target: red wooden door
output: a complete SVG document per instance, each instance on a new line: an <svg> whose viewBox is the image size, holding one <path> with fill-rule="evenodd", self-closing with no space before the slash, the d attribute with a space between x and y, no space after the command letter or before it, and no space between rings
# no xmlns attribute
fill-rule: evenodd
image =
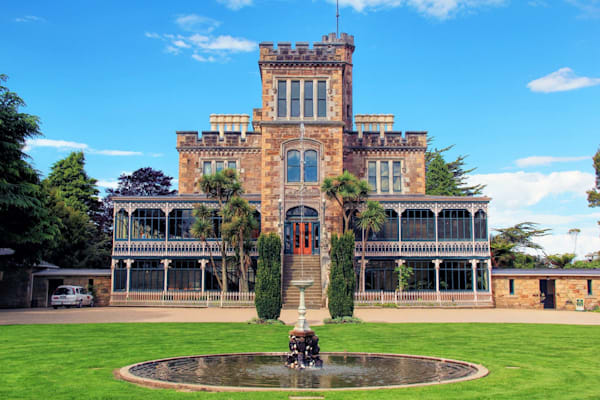
<svg viewBox="0 0 600 400"><path fill-rule="evenodd" d="M293 222L293 254L312 254L312 223L307 223Z"/></svg>

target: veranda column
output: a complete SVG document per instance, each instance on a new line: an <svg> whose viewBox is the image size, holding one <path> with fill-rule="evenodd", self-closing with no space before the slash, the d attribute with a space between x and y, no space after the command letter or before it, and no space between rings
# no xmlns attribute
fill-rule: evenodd
<svg viewBox="0 0 600 400"><path fill-rule="evenodd" d="M476 277L477 271L477 266L478 260L474 259L471 259L470 262L472 266L472 277L474 296L474 300L477 305L478 300L477 289L477 275Z"/></svg>
<svg viewBox="0 0 600 400"><path fill-rule="evenodd" d="M404 299L402 293L404 289L403 286L400 281L401 280L402 268L405 262L405 260L403 259L396 259L395 262L399 271L398 276L398 281L399 279L398 286L400 296L400 300Z"/></svg>
<svg viewBox="0 0 600 400"><path fill-rule="evenodd" d="M490 301L494 302L493 301L494 297L493 298L492 281L492 264L491 259L489 259L485 261L487 261L488 275L488 287L490 295Z"/></svg>
<svg viewBox="0 0 600 400"><path fill-rule="evenodd" d="M129 298L130 280L131 270L131 266L133 262L133 259L127 259L125 260L127 273L126 276L126 298Z"/></svg>
<svg viewBox="0 0 600 400"><path fill-rule="evenodd" d="M441 259L434 259L433 262L435 266L436 292L437 301L439 302L441 301L440 294L439 286L440 278L439 280L440 273L439 275L440 269L440 265L442 261Z"/></svg>
<svg viewBox="0 0 600 400"><path fill-rule="evenodd" d="M114 290L115 270L117 262L117 260L113 259L111 259L111 298L114 291Z"/></svg>
<svg viewBox="0 0 600 400"><path fill-rule="evenodd" d="M163 291L163 295L166 294L166 293L168 289L168 271L171 260L167 259L164 259L160 261L163 263L164 271L164 276L163 283L164 281Z"/></svg>
<svg viewBox="0 0 600 400"><path fill-rule="evenodd" d="M197 262L201 264L201 292L204 293L205 291L205 275L206 263L209 261L206 259L201 259Z"/></svg>

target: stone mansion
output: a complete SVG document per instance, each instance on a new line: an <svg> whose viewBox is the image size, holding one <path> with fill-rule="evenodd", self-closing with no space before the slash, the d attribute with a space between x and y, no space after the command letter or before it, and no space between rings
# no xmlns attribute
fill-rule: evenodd
<svg viewBox="0 0 600 400"><path fill-rule="evenodd" d="M331 234L342 231L342 209L324 196L319 187L325 178L339 175L346 170L367 181L372 189L368 199L379 201L386 210L386 222L379 232L370 234L366 242L366 292L356 294L357 303L463 304L488 306L492 304L490 251L487 223L489 198L429 196L425 194L425 154L427 147L427 131L394 131L394 116L390 114L355 114L353 107L353 36L344 33L327 35L311 46L306 42L260 43L259 67L262 86L262 105L251 114L211 114L209 131L177 131L177 150L179 154L179 194L174 196L114 198L114 237L112 257L112 304L181 304L196 305L252 303L255 266L249 270L250 293L239 292L237 268L228 269L228 294L221 293L214 276L221 273L208 262L209 253L219 259L220 216L214 213L215 239L206 243L190 236L189 229L193 222L192 208L200 202L217 210L217 202L205 196L197 186L201 176L231 167L239 173L245 197L256 210L262 232L276 232L282 239L282 285L284 306L294 306L297 297L288 281L301 277L314 279L315 285L307 291L308 306L317 307L325 304L330 264L328 252ZM413 270L406 289L398 293L396 267L405 264ZM362 249L362 242L358 231L356 245L357 269Z"/></svg>

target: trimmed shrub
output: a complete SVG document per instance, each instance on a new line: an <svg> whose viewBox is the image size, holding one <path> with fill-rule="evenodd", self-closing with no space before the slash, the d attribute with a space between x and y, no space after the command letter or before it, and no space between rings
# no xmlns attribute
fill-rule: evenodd
<svg viewBox="0 0 600 400"><path fill-rule="evenodd" d="M332 234L330 255L331 259L330 280L327 293L328 295L328 305L330 314L333 319L343 317L352 317L354 308L354 295L356 280L354 269L354 263L355 239L352 231L349 231L338 237L336 234Z"/></svg>
<svg viewBox="0 0 600 400"><path fill-rule="evenodd" d="M282 306L281 291L281 241L278 235L274 233L261 234L258 240L257 245L259 255L257 267L257 272L255 288L255 304L258 316L262 320L278 320Z"/></svg>

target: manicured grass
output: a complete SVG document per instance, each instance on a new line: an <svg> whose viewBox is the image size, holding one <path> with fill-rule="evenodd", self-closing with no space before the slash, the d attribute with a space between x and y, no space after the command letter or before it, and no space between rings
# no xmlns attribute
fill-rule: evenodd
<svg viewBox="0 0 600 400"><path fill-rule="evenodd" d="M290 392L260 393L183 393L172 390L143 388L113 378L113 370L136 362L173 356L246 351L282 351L286 349L288 327L239 324L179 324L175 323L149 324L128 324L40 325L0 326L0 399L145 399L288 399ZM471 382L407 389L352 392L323 392L325 399L369 398L376 399L595 399L600 399L600 326L531 325L519 324L359 324L355 325L332 325L316 327L323 351L356 351L401 353L437 356L465 360L485 365L491 372L488 377Z"/></svg>

